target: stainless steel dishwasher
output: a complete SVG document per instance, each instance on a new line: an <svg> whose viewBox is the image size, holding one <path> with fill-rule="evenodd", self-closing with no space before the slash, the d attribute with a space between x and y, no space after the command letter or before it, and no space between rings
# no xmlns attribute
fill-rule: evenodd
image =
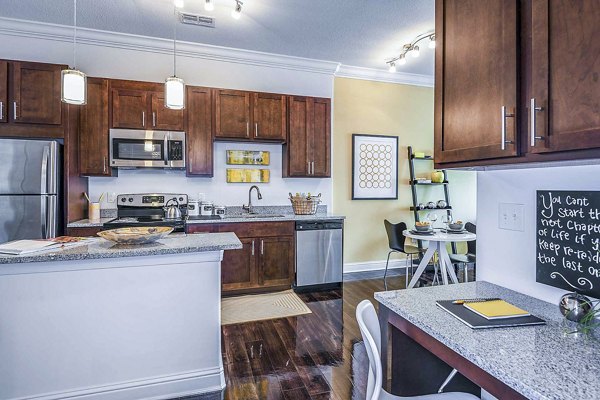
<svg viewBox="0 0 600 400"><path fill-rule="evenodd" d="M343 278L343 220L324 220L320 221L296 221L296 277L295 288L300 289L322 289L341 286Z"/></svg>

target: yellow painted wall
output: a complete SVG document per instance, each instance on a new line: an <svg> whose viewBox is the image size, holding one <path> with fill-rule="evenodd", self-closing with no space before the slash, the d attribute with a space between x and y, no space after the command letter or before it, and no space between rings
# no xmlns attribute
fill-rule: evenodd
<svg viewBox="0 0 600 400"><path fill-rule="evenodd" d="M344 251L344 263L354 263L385 260L388 249L383 220L388 219L394 223L404 221L410 226L415 222L409 208L412 204L411 190L408 184L409 176L407 149L409 145L416 151L423 151L431 155L433 150L433 88L421 87L343 78L336 78L334 83L333 120L333 212L346 216ZM398 175L399 181L398 200L351 200L352 184L352 133L399 136L399 156ZM476 172L451 172L449 176L451 183L450 194L456 218L474 222L475 214ZM443 191L441 187L418 188L423 199L436 201L443 198ZM433 167L433 162L421 161L417 166L416 176L427 176Z"/></svg>

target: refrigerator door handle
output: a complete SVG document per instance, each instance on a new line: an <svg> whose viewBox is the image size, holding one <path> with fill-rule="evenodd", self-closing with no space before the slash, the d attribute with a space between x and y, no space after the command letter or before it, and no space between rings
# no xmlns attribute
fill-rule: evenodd
<svg viewBox="0 0 600 400"><path fill-rule="evenodd" d="M57 169L57 145L54 141L49 147L48 168L47 166L48 178L48 186L47 184L49 194L58 194Z"/></svg>
<svg viewBox="0 0 600 400"><path fill-rule="evenodd" d="M41 183L40 194L48 194L48 188L49 184L48 179L48 163L50 150L50 146L44 146L41 164Z"/></svg>
<svg viewBox="0 0 600 400"><path fill-rule="evenodd" d="M47 238L52 238L56 237L57 231L56 221L57 209L56 211L57 205L57 200L56 196L48 196L46 204L48 205L46 214L47 216Z"/></svg>
<svg viewBox="0 0 600 400"><path fill-rule="evenodd" d="M42 238L44 239L48 238L47 231L47 223L48 217L47 213L48 203L48 197L46 196L41 196L41 233Z"/></svg>

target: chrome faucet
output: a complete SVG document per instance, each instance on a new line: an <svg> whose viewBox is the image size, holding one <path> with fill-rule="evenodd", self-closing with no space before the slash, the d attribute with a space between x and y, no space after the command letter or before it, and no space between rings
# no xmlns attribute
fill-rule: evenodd
<svg viewBox="0 0 600 400"><path fill-rule="evenodd" d="M249 190L249 195L248 205L243 205L242 208L250 213L253 213L253 208L251 200L252 189L256 189L258 201L262 199L262 196L260 190L257 185L252 185Z"/></svg>

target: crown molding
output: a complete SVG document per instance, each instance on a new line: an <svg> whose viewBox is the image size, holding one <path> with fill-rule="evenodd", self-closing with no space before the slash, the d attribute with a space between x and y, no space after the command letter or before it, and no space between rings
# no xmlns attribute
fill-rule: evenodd
<svg viewBox="0 0 600 400"><path fill-rule="evenodd" d="M177 42L177 55L186 57L241 64L300 71L329 75L335 74L340 64L335 62L297 57L211 45L181 41ZM77 28L77 44L149 52L163 54L173 54L173 40L167 39L83 28ZM11 36L57 41L71 43L73 39L73 28L69 26L8 18L0 17L0 34Z"/></svg>
<svg viewBox="0 0 600 400"><path fill-rule="evenodd" d="M401 72L392 73L386 70L343 65L340 66L334 76L338 77L376 81L381 82L419 86L428 87L434 87L434 80L433 76Z"/></svg>
<svg viewBox="0 0 600 400"><path fill-rule="evenodd" d="M299 71L349 78L429 87L433 86L433 76L405 73L401 72L393 73L384 70L344 65L336 62L297 57L190 42L178 41L177 48L177 56L240 64ZM78 28L78 44L164 54L173 54L173 40L167 39L84 28ZM0 34L12 36L72 43L73 28L69 26L32 21L0 17Z"/></svg>

